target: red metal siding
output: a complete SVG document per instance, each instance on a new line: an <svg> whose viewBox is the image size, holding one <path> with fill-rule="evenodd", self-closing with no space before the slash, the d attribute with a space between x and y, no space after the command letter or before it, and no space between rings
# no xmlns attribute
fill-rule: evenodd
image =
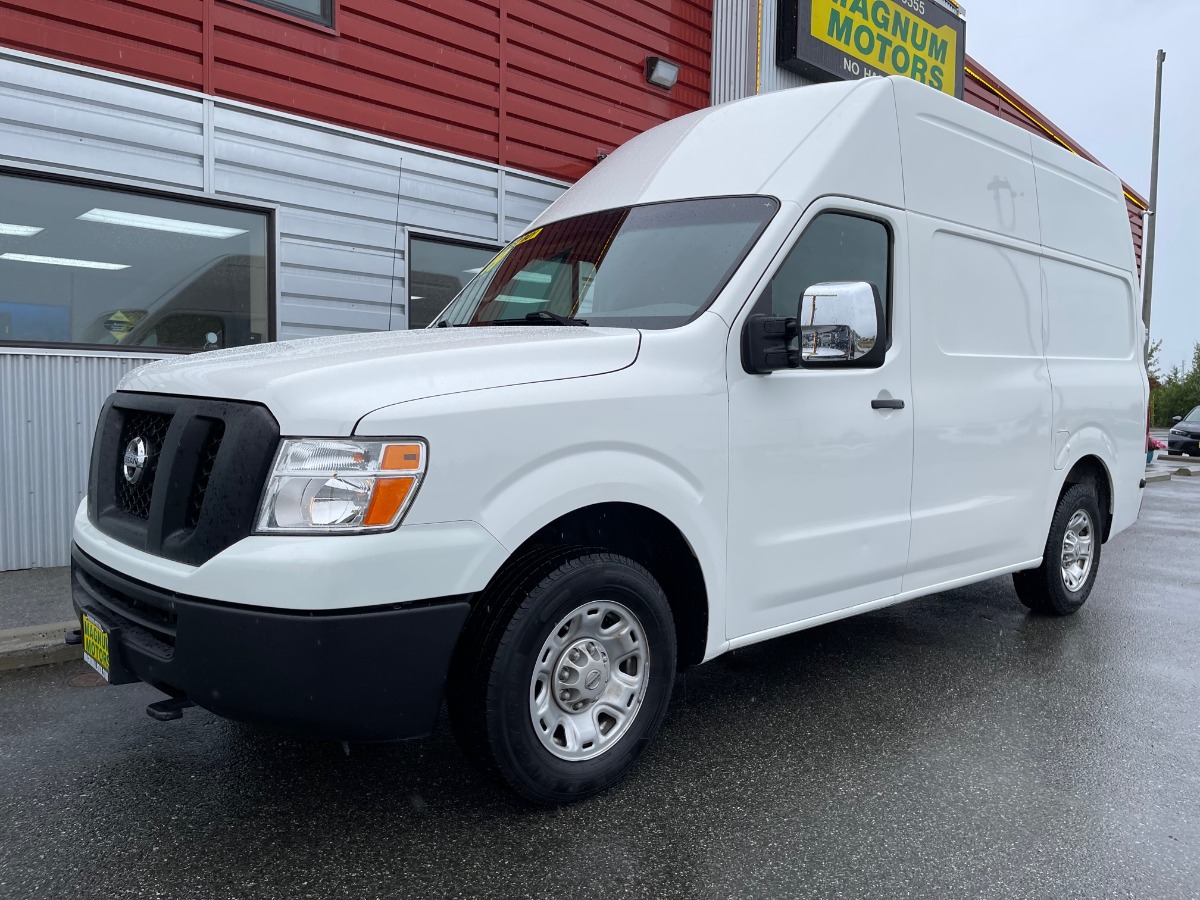
<svg viewBox="0 0 1200 900"><path fill-rule="evenodd" d="M333 30L260 9L241 0L47 0L0 0L0 44L250 102L569 180L579 178L595 164L596 157L655 124L709 104L712 0L338 0ZM644 82L643 66L647 55L664 56L682 65L679 83L669 94Z"/></svg>
<svg viewBox="0 0 1200 900"><path fill-rule="evenodd" d="M169 4L145 0L0 0L0 43L21 50L60 58L200 90L202 82L203 57L202 46L204 4L212 0L174 0Z"/></svg>
<svg viewBox="0 0 1200 900"><path fill-rule="evenodd" d="M503 32L507 65L502 86L506 164L574 179L594 166L598 154L610 152L633 136L657 124L708 105L711 52L711 2L573 2L526 0L504 4ZM654 54L682 64L678 83L669 93L645 83L644 60Z"/></svg>

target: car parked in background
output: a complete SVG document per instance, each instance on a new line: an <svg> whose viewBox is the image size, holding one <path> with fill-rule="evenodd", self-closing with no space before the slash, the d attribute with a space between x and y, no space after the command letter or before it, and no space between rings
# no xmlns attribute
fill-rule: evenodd
<svg viewBox="0 0 1200 900"><path fill-rule="evenodd" d="M1168 454L1173 456L1182 455L1200 456L1200 406L1196 406L1184 417L1174 417L1168 438Z"/></svg>

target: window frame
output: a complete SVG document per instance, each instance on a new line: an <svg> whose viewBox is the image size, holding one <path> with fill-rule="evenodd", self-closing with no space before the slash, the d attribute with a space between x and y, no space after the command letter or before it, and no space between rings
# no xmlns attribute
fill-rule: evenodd
<svg viewBox="0 0 1200 900"><path fill-rule="evenodd" d="M285 0L226 0L237 5L265 12L290 20L294 20L336 33L336 10L339 0L320 0L325 13L318 15L310 14L291 5Z"/></svg>
<svg viewBox="0 0 1200 900"><path fill-rule="evenodd" d="M454 238L443 234L418 230L406 227L407 234L405 264L405 314L406 330L423 330L431 326L437 319L436 315L428 325L415 329L411 324L411 284L413 239L457 247L487 251L492 253L493 257L511 242L500 242L492 243L484 239L475 240ZM447 307L444 307L438 311L439 315Z"/></svg>
<svg viewBox="0 0 1200 900"><path fill-rule="evenodd" d="M883 304L886 330L886 350L890 350L893 343L893 306L895 263L895 233L890 221L882 216L835 205L819 208L804 225L799 234L781 250L778 264L765 279L762 287L749 305L749 315L759 312L758 306L776 277L787 263L792 253L819 218L824 215L833 214L874 222L883 226L887 236L887 294L881 298ZM845 366L827 366L821 368L826 369L846 368ZM773 311L768 311L767 315L773 315Z"/></svg>
<svg viewBox="0 0 1200 900"><path fill-rule="evenodd" d="M278 273L279 218L277 205L223 200L218 200L201 191L167 191L148 188L125 179L88 176L65 175L49 169L24 169L0 164L0 175L44 181L58 184L99 189L151 198L202 205L264 215L266 219L267 332L262 343L275 343L278 339ZM129 356L144 355L149 357L182 355L209 352L202 349L187 349L53 341L13 341L0 339L0 354L22 349L70 351L76 350L90 354Z"/></svg>

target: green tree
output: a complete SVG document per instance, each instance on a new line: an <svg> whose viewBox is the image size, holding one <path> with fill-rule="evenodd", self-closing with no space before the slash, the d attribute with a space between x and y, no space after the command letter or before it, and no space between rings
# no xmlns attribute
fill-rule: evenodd
<svg viewBox="0 0 1200 900"><path fill-rule="evenodd" d="M1162 339L1149 344L1146 349L1146 368L1147 372L1152 379L1160 382L1164 379L1159 367L1160 363L1159 354L1161 349Z"/></svg>
<svg viewBox="0 0 1200 900"><path fill-rule="evenodd" d="M1153 424L1157 427L1169 427L1174 416L1185 416L1191 410L1200 405L1200 342L1195 344L1190 369L1185 372L1179 365L1173 366L1161 381L1161 387L1155 391L1152 405L1153 413Z"/></svg>

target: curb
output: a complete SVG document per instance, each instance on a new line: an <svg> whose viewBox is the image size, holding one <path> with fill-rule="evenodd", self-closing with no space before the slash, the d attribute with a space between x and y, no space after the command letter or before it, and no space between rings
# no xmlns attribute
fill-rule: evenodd
<svg viewBox="0 0 1200 900"><path fill-rule="evenodd" d="M64 643L64 632L80 627L77 620L48 625L32 626L0 631L0 672L68 661L83 658L81 645L68 645Z"/></svg>

